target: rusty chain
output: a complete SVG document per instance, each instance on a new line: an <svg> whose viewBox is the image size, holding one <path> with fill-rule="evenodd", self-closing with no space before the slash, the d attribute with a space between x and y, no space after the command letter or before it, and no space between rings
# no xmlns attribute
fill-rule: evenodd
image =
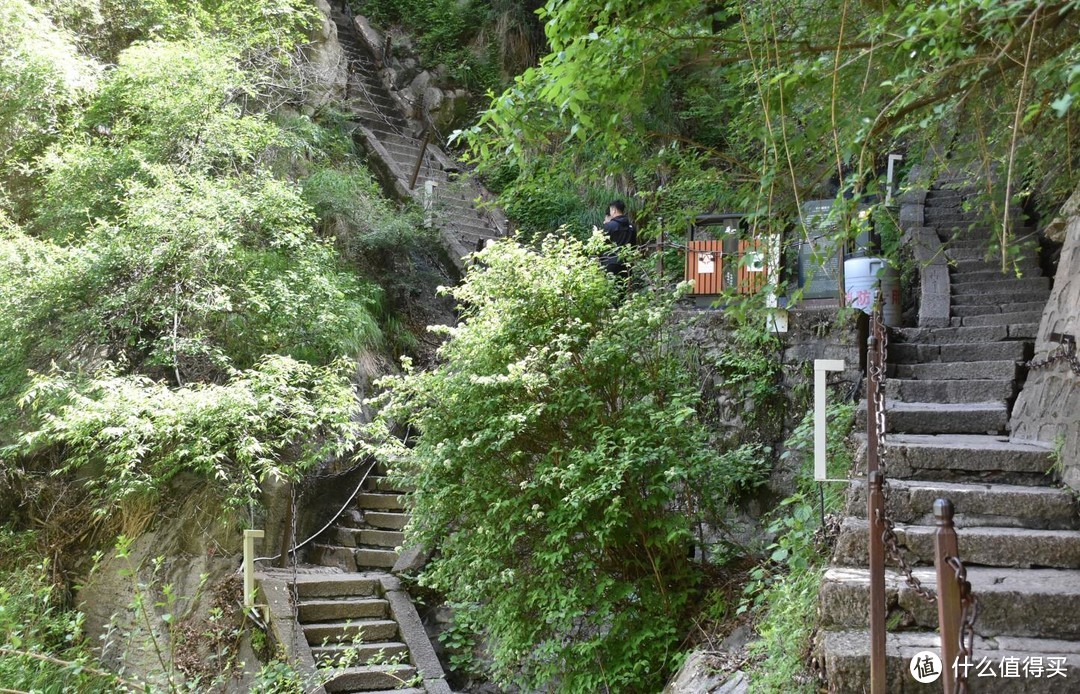
<svg viewBox="0 0 1080 694"><path fill-rule="evenodd" d="M967 669L973 661L975 632L974 626L979 610L979 603L972 590L971 585L967 578L966 568L958 557L948 557L947 562L954 571L959 588L961 604L961 623L959 635L958 654L954 694L967 694ZM962 661L967 666L961 671L959 665Z"/></svg>
<svg viewBox="0 0 1080 694"><path fill-rule="evenodd" d="M883 503L879 520L884 528L882 535L883 543L888 554L897 565L906 582L917 595L930 604L936 604L936 595L932 592L913 574L913 570L905 557L895 532L895 527L887 512L890 490L886 473L887 429L885 399L885 389L887 378L886 368L888 345L888 333L883 323L881 295L880 291L871 316L871 335L877 346L875 357L867 362L868 379L873 380L876 385L875 394L875 404L876 414L875 431L878 441L878 463L882 476L882 489Z"/></svg>
<svg viewBox="0 0 1080 694"><path fill-rule="evenodd" d="M1058 363L1063 362L1067 363L1075 375L1080 376L1080 357L1078 357L1076 349L1076 342L1072 339L1062 339L1058 336L1060 340L1058 345L1054 350L1050 351L1046 357L1042 359L1032 359L1026 364L1030 369L1035 370L1045 369Z"/></svg>

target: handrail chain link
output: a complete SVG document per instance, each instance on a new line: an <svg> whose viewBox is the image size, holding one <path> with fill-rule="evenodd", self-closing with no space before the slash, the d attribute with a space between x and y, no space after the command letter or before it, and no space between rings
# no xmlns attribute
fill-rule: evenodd
<svg viewBox="0 0 1080 694"><path fill-rule="evenodd" d="M885 398L884 394L887 380L886 370L888 346L888 332L883 322L881 293L879 292L871 317L871 331L878 347L868 365L868 377L876 383L875 397L876 413L875 431L878 441L878 463L882 476L882 487L883 503L878 520L884 528L882 538L886 551L897 565L906 582L918 596L930 604L936 604L936 595L932 592L914 575L896 535L894 523L887 513L888 504L891 491L887 474L887 428Z"/></svg>

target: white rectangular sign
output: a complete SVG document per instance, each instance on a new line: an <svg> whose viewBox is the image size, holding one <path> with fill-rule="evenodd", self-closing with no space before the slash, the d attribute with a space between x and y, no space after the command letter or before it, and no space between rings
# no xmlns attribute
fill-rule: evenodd
<svg viewBox="0 0 1080 694"><path fill-rule="evenodd" d="M826 438L826 372L833 371L843 371L845 367L844 360L816 359L814 364L814 481L827 481Z"/></svg>

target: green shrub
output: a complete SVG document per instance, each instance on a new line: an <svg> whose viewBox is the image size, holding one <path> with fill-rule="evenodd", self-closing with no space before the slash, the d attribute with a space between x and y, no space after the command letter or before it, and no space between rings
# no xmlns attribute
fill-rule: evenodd
<svg viewBox="0 0 1080 694"><path fill-rule="evenodd" d="M268 356L249 370L234 372L225 385L196 385L175 389L139 376L123 376L108 368L89 378L67 375L37 376L21 402L34 413L32 429L0 454L31 456L53 447L62 449L64 470L95 473L86 484L98 493L97 513L108 514L118 502L133 496L156 497L176 474L187 471L200 475L217 489L228 505L242 508L255 502L267 477L296 481L304 471L325 460L349 452L356 435L358 406L350 380L352 363L342 362L319 368L284 357Z"/></svg>
<svg viewBox="0 0 1080 694"><path fill-rule="evenodd" d="M10 691L29 691L55 694L72 692L82 694L125 691L117 678L94 667L90 650L84 639L82 613L65 609L61 604L58 587L51 581L49 562L34 549L34 535L0 526L0 683Z"/></svg>
<svg viewBox="0 0 1080 694"><path fill-rule="evenodd" d="M619 299L620 290L591 256L600 246L549 236L537 252L507 240L481 253L461 286L450 291L462 306L462 323L450 330L436 369L387 379L384 418L416 427L420 437L382 451L400 460L400 473L414 489L410 539L439 549L419 581L445 594L469 623L483 625L492 645L495 677L531 690L588 691L656 691L675 663L682 619L699 576L687 555L693 519L702 497L725 494L741 473L722 468L745 463L743 457L717 458L696 413L698 387L673 342L676 329L670 313L680 293L634 293Z"/></svg>

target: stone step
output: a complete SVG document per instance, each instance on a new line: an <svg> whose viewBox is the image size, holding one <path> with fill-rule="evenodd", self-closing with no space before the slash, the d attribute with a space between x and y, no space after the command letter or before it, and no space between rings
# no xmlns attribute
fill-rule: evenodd
<svg viewBox="0 0 1080 694"><path fill-rule="evenodd" d="M361 528L337 527L333 529L335 543L347 547L358 547L364 545L393 548L401 546L404 541L404 535L401 531Z"/></svg>
<svg viewBox="0 0 1080 694"><path fill-rule="evenodd" d="M409 519L408 515L404 513L398 513L386 511L365 511L364 516L365 522L372 527L382 529L400 530L405 527Z"/></svg>
<svg viewBox="0 0 1080 694"><path fill-rule="evenodd" d="M930 434L995 434L1008 430L1008 413L1005 402L958 403L923 403L888 400L886 404L888 432ZM864 429L866 420L866 407L864 399L857 410L856 427Z"/></svg>
<svg viewBox="0 0 1080 694"><path fill-rule="evenodd" d="M971 379L994 380L1010 380L1016 378L1017 366L1016 360L999 360L995 361L974 361L936 362L913 364L900 364L895 367L895 378L900 379L929 380L967 380Z"/></svg>
<svg viewBox="0 0 1080 694"><path fill-rule="evenodd" d="M373 659L381 661L393 658L399 658L408 653L407 646L400 642L391 641L387 642L376 642L357 644L340 643L314 647L311 649L317 665L333 666L342 662L342 658L348 657L353 664L367 664Z"/></svg>
<svg viewBox="0 0 1080 694"><path fill-rule="evenodd" d="M392 493L370 492L362 492L356 496L356 506L363 510L403 510L405 507L402 495Z"/></svg>
<svg viewBox="0 0 1080 694"><path fill-rule="evenodd" d="M1073 530L1080 528L1080 517L1074 497L1068 492L1059 488L987 483L953 483L937 481L896 479L889 482L890 491L887 506L889 517L901 524L934 525L933 506L936 499L947 498L953 502L956 514L954 518L957 525L965 527L986 526ZM848 516L866 518L866 484L864 479L852 480L846 498L845 511Z"/></svg>
<svg viewBox="0 0 1080 694"><path fill-rule="evenodd" d="M976 634L985 637L1002 635L1062 639L1080 639L1080 623L1074 617L1080 613L1080 571L1049 569L1018 569L987 567L969 567L966 574L979 601L979 615L975 624ZM867 627L869 606L869 570L864 568L832 567L823 576L819 597L825 627ZM905 625L936 630L938 625L937 607L919 596L899 573L890 569L886 573L886 603L893 619L901 618ZM934 567L914 568L912 575L936 596L936 573Z"/></svg>
<svg viewBox="0 0 1080 694"><path fill-rule="evenodd" d="M983 677L977 677L978 667L972 667L968 673L972 693L985 694L1077 694L1080 690L1080 645L1069 641L1013 636L1001 636L988 639L975 637L973 663L978 666L984 657L990 668ZM870 638L866 630L825 631L820 640L820 650L830 692L853 694L868 691ZM941 681L925 684L917 683L910 673L910 660L922 651L932 651L940 657L940 640L936 632L911 632L886 634L886 668L889 694L941 694ZM1001 677L1002 658L1007 663L1017 663L1021 677ZM1024 677L1024 663L1035 664L1027 659L1038 659L1040 677ZM1048 676L1047 663L1051 663L1055 672L1059 669L1064 675ZM995 677L987 676L992 671Z"/></svg>
<svg viewBox="0 0 1080 694"><path fill-rule="evenodd" d="M971 326L975 327L991 325L1018 325L1038 324L1041 320L1042 312L1041 307L1039 310L988 314L954 318L950 322L960 320L962 326Z"/></svg>
<svg viewBox="0 0 1080 694"><path fill-rule="evenodd" d="M358 568L355 561L355 547L332 544L324 542L315 542L309 553L308 558L311 563L329 567L335 567L346 572L356 572Z"/></svg>
<svg viewBox="0 0 1080 694"><path fill-rule="evenodd" d="M1002 306L991 304L979 305L953 304L950 308L950 315L954 317L967 317L967 316L1025 312L1039 315L1041 321L1041 314L1045 306L1046 301L1032 301L1028 302L1007 304Z"/></svg>
<svg viewBox="0 0 1080 694"><path fill-rule="evenodd" d="M893 434L886 437L887 476L891 479L908 479L997 483L1027 485L1046 485L1053 481L1048 472L1054 467L1050 446L1037 442L1013 441L1001 436L951 434L947 435ZM854 437L865 445L865 434Z"/></svg>
<svg viewBox="0 0 1080 694"><path fill-rule="evenodd" d="M1069 569L1080 569L1080 531L1070 530L988 527L958 527L959 554L965 565L1025 568L1035 567ZM851 566L865 566L867 562L868 524L866 520L849 517L844 520L833 555L833 563ZM904 525L897 523L894 532L909 564L933 565L935 526Z"/></svg>
<svg viewBox="0 0 1080 694"><path fill-rule="evenodd" d="M348 598L310 600L303 600L297 607L299 621L306 623L319 622L326 622L338 620L355 620L365 618L385 618L388 614L389 606L386 600L379 598L356 598L349 596Z"/></svg>
<svg viewBox="0 0 1080 694"><path fill-rule="evenodd" d="M996 267L989 267L985 269L960 271L956 269L950 274L950 281L953 286L960 285L983 282L992 282L1006 280L1029 279L1035 274L1031 272L1025 272L1018 277L1015 271L1010 270L1008 273L1003 273L999 265Z"/></svg>
<svg viewBox="0 0 1080 694"><path fill-rule="evenodd" d="M974 362L986 360L1008 360L1012 361L1029 359L1033 351L1032 346L1022 342L1006 342L944 344L893 343L888 346L888 359L890 363L905 364L923 364L933 362Z"/></svg>
<svg viewBox="0 0 1080 694"><path fill-rule="evenodd" d="M971 326L973 327L927 328L901 328L890 332L897 340L896 345L901 342L911 344L955 344L986 343L1007 340L1009 335L1007 326Z"/></svg>
<svg viewBox="0 0 1080 694"><path fill-rule="evenodd" d="M1017 339L1034 340L1038 333L1040 322L1013 324L1007 326L1011 339Z"/></svg>
<svg viewBox="0 0 1080 694"><path fill-rule="evenodd" d="M310 623L302 626L308 644L313 646L333 643L368 642L382 642L394 640L398 637L398 626L396 622L388 619L382 620L361 620L319 623Z"/></svg>
<svg viewBox="0 0 1080 694"><path fill-rule="evenodd" d="M1015 395L1016 385L1013 380L907 380L889 379L886 383L886 395L888 399L911 403L922 402L951 403L973 403L993 401L1007 401Z"/></svg>
<svg viewBox="0 0 1080 694"><path fill-rule="evenodd" d="M397 561L399 555L397 551L392 550L368 548L359 548L355 550L354 557L355 564L358 569L369 568L384 568L388 569L393 567Z"/></svg>
<svg viewBox="0 0 1080 694"><path fill-rule="evenodd" d="M946 256L951 260L959 262L972 260L985 261L989 256L989 252L987 248L983 246L979 247L973 246L962 246L958 247L949 247L945 249Z"/></svg>
<svg viewBox="0 0 1080 694"><path fill-rule="evenodd" d="M953 292L950 298L952 305L992 305L1002 307L1006 307L1017 304L1026 304L1039 301L1045 302L1049 296L1049 292L1044 290L1024 291L1019 292L1013 291L999 292L991 291L987 292L963 293ZM1009 312L1009 308L1002 308L1002 312Z"/></svg>
<svg viewBox="0 0 1080 694"><path fill-rule="evenodd" d="M1050 290L1050 278L1041 277L1027 277L987 281L969 282L953 287L953 296L988 293L1012 293L1022 295L1026 295L1037 292Z"/></svg>
<svg viewBox="0 0 1080 694"><path fill-rule="evenodd" d="M416 669L410 665L372 665L335 669L332 673L329 680L323 685L326 691L332 693L382 690L399 688L411 682L416 676Z"/></svg>
<svg viewBox="0 0 1080 694"><path fill-rule="evenodd" d="M952 273L959 273L989 271L1001 272L1000 258L989 261L983 260L969 260L957 261L952 264ZM1010 268L1021 271L1024 276L1041 274L1038 256L1026 256L1010 262Z"/></svg>
<svg viewBox="0 0 1080 694"><path fill-rule="evenodd" d="M295 582L297 597L302 598L322 598L346 596L354 596L363 597L375 595L381 590L379 574L367 573L352 573L350 574L334 574L302 576L298 575Z"/></svg>

